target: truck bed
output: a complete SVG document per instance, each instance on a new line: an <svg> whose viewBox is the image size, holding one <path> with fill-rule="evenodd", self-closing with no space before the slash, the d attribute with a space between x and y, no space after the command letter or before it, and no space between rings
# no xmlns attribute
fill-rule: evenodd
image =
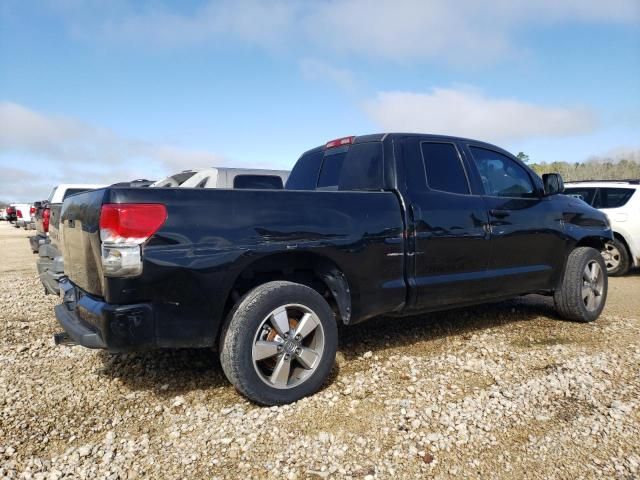
<svg viewBox="0 0 640 480"><path fill-rule="evenodd" d="M167 188L157 189L105 188L72 196L65 201L61 214L65 274L80 289L95 298L113 304L153 303L159 311L167 311L170 318L182 318L186 328L201 328L202 324L218 323L231 287L246 266L270 255L316 255L332 262L349 277L353 301L353 319L364 318L392 310L405 302L403 219L398 198L391 192L335 192L268 190L228 190ZM165 223L143 246L143 274L135 278L107 278L102 273L99 222L101 205L109 203L161 203L166 206L168 217Z"/></svg>

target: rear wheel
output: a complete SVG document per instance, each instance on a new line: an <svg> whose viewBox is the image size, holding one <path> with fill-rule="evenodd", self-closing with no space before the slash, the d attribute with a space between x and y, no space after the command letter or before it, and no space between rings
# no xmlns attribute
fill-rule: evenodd
<svg viewBox="0 0 640 480"><path fill-rule="evenodd" d="M575 321L584 322L591 322L598 318L604 308L607 296L608 280L604 259L597 250L589 247L578 247L569 254L561 287L554 292L554 299L557 311L564 318Z"/></svg>
<svg viewBox="0 0 640 480"><path fill-rule="evenodd" d="M275 281L256 287L243 297L230 313L221 338L220 358L223 369L227 377L237 390L251 400L261 404L274 405L289 403L316 392L328 376L334 363L337 346L337 326L332 310L320 294L305 285L282 281Z"/></svg>
<svg viewBox="0 0 640 480"><path fill-rule="evenodd" d="M615 237L614 239L606 243L601 253L604 259L607 270L608 276L621 276L626 274L630 268L629 253L624 243Z"/></svg>

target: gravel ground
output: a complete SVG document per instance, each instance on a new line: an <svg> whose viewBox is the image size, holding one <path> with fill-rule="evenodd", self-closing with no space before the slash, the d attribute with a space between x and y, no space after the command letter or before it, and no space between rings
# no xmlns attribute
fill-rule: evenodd
<svg viewBox="0 0 640 480"><path fill-rule="evenodd" d="M640 273L610 280L610 297L602 318L590 325L558 321L549 299L534 296L497 304L405 319L378 319L356 327L342 329L337 366L322 392L289 406L260 408L241 398L226 381L214 354L206 350L165 351L131 355L113 355L77 347L55 347L51 335L58 330L52 310L58 299L44 295L35 273L35 257L28 249L28 233L0 223L0 478L360 478L422 478L475 477L494 478L640 478Z"/></svg>

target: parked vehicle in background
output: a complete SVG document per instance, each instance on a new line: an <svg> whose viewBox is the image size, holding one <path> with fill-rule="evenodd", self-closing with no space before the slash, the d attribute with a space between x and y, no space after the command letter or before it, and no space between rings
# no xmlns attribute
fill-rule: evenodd
<svg viewBox="0 0 640 480"><path fill-rule="evenodd" d="M8 220L7 219L6 209L2 208L1 210L0 208L0 220L4 221Z"/></svg>
<svg viewBox="0 0 640 480"><path fill-rule="evenodd" d="M14 225L17 228L24 228L27 230L31 228L33 224L33 215L35 211L33 204L25 203L15 203L16 219Z"/></svg>
<svg viewBox="0 0 640 480"><path fill-rule="evenodd" d="M47 233L48 231L48 227L50 211L48 207L48 200L43 200L45 201L34 202L35 213L34 214L34 224L36 232L36 235L29 237L30 246L33 253L38 253L40 246L49 241Z"/></svg>
<svg viewBox="0 0 640 480"><path fill-rule="evenodd" d="M30 244L33 248L35 242L38 246L38 258L36 262L39 276L46 293L58 295L59 289L58 283L64 272L64 258L59 248L61 237L59 228L60 212L63 201L70 196L93 189L105 187L103 184L62 184L53 188L51 193L42 212L42 219L36 223L37 233L35 240L30 239Z"/></svg>
<svg viewBox="0 0 640 480"><path fill-rule="evenodd" d="M11 223L15 222L17 218L15 206L14 202L7 207L5 214L7 222L8 221Z"/></svg>
<svg viewBox="0 0 640 480"><path fill-rule="evenodd" d="M567 183L565 194L582 199L588 204L606 213L610 220L614 234L614 238L606 244L602 252L610 276L617 276L626 274L631 267L640 267L640 180L603 181L593 180Z"/></svg>
<svg viewBox="0 0 640 480"><path fill-rule="evenodd" d="M236 189L283 189L289 174L289 171L276 170L254 169L226 168L206 168L200 170L179 186L182 188L213 188Z"/></svg>
<svg viewBox="0 0 640 480"><path fill-rule="evenodd" d="M461 138L411 134L381 134L337 139L303 154L289 176L285 190L122 188L107 188L79 194L65 200L61 215L66 276L60 283L62 303L54 309L63 332L55 336L56 343L76 343L88 347L121 351L173 347L218 347L224 373L240 392L258 403L271 405L291 402L317 391L326 379L335 360L339 321L350 326L377 315L401 316L539 293L553 296L560 316L585 323L597 319L606 303L607 272L599 249L613 237L605 214L564 194L561 176L547 173L542 179L511 154L490 144Z"/></svg>
<svg viewBox="0 0 640 480"><path fill-rule="evenodd" d="M215 167L184 171L166 178L155 183L152 187L210 188L237 189L282 189L290 172L281 170L253 169Z"/></svg>
<svg viewBox="0 0 640 480"><path fill-rule="evenodd" d="M198 171L194 170L184 170L186 171L179 172L157 181L151 184L150 187L156 188L157 187L178 187L192 176Z"/></svg>

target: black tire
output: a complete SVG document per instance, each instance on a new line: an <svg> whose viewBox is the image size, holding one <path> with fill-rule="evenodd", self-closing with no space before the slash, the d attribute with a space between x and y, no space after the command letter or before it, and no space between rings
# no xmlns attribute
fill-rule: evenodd
<svg viewBox="0 0 640 480"><path fill-rule="evenodd" d="M265 405L279 405L293 402L318 391L330 373L335 361L338 335L335 317L330 307L323 297L314 290L304 285L285 281L274 281L256 287L241 298L228 315L220 337L220 359L223 370L228 379L239 392L254 402ZM322 354L318 356L313 370L302 380L295 380L295 370L292 370L291 380L303 382L294 386L277 388L270 386L258 371L262 372L260 363L254 363L253 353L254 343L264 331L265 320L279 307L298 305L312 312L322 328ZM284 351L273 358L274 363L280 361ZM302 367L294 358L291 365ZM289 327L293 323L289 319Z"/></svg>
<svg viewBox="0 0 640 480"><path fill-rule="evenodd" d="M623 276L630 270L630 256L627 248L625 244L616 237L612 240L607 242L602 252L607 270L609 276Z"/></svg>
<svg viewBox="0 0 640 480"><path fill-rule="evenodd" d="M597 319L605 306L608 288L608 278L604 261L600 253L596 249L589 247L580 247L573 250L568 257L562 283L559 289L554 292L554 300L557 311L564 319L580 322L591 322ZM587 267L593 267L594 263L598 265L601 271L601 283L585 280ZM594 304L589 303L591 298L589 292L593 293ZM600 291L599 295L595 294L596 290ZM587 297L584 296L587 291Z"/></svg>

